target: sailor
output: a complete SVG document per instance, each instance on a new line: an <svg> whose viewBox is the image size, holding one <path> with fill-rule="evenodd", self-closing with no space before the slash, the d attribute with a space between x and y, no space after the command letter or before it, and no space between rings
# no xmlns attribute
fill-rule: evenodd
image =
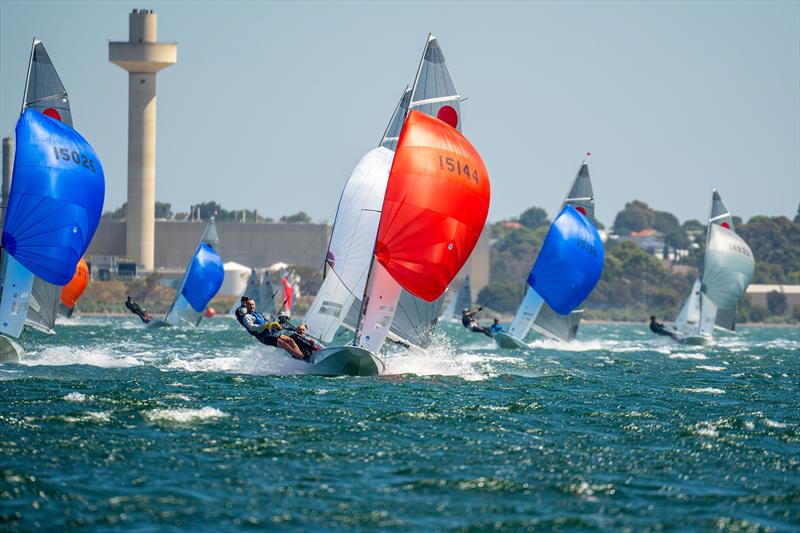
<svg viewBox="0 0 800 533"><path fill-rule="evenodd" d="M280 333L280 326L277 322L268 324L263 316L255 310L255 301L249 298L246 304L246 312L243 318L243 325L247 331L261 342L269 346L278 347L286 351L294 358L302 360L305 356L299 348L294 340Z"/></svg>
<svg viewBox="0 0 800 533"><path fill-rule="evenodd" d="M676 339L675 332L668 330L663 323L656 322L656 318L653 314L650 318L650 322L649 327L652 332L657 335L665 336L669 336Z"/></svg>
<svg viewBox="0 0 800 533"><path fill-rule="evenodd" d="M306 336L307 328L305 324L300 324L295 329L291 336L291 337L301 350L306 358L310 357L310 355L322 347L311 338Z"/></svg>
<svg viewBox="0 0 800 533"><path fill-rule="evenodd" d="M245 295L243 295L240 300L240 306L236 308L235 313L234 313L237 320L244 327L244 317L247 312L247 301L250 299Z"/></svg>
<svg viewBox="0 0 800 533"><path fill-rule="evenodd" d="M490 337L494 336L487 328L480 326L474 318L476 314L482 310L482 307L480 307L475 310L463 309L462 312L462 325L466 328L473 332L482 333Z"/></svg>
<svg viewBox="0 0 800 533"><path fill-rule="evenodd" d="M152 316L145 310L142 309L137 303L133 302L131 297L129 294L125 303L126 308L139 317L144 323L148 323L152 320Z"/></svg>
<svg viewBox="0 0 800 533"><path fill-rule="evenodd" d="M493 324L489 327L489 331L493 334L500 333L504 331L503 326L499 323L499 319L495 317L493 321Z"/></svg>

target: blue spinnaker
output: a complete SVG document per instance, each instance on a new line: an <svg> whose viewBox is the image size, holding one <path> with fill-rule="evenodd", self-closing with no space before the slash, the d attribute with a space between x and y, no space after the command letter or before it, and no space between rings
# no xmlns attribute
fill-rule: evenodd
<svg viewBox="0 0 800 533"><path fill-rule="evenodd" d="M207 243L201 243L197 249L188 270L182 290L183 295L195 311L202 312L221 287L224 276L224 271L222 261L219 255Z"/></svg>
<svg viewBox="0 0 800 533"><path fill-rule="evenodd" d="M96 231L103 208L105 187L103 170L99 158L89 143L72 128L33 109L25 109L16 125L16 147L13 177L1 242L5 250L36 276L55 285L64 285L72 279L78 262L86 251Z"/></svg>
<svg viewBox="0 0 800 533"><path fill-rule="evenodd" d="M603 246L599 235L593 224L587 218L568 204L562 210L551 225L536 261L528 278L529 285L559 314L566 315L578 307L589 295L597 283L602 273L604 254Z"/></svg>

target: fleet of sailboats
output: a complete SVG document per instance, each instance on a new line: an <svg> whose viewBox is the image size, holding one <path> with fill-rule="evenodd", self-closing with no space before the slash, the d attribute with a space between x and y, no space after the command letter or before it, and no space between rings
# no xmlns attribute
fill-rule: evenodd
<svg viewBox="0 0 800 533"><path fill-rule="evenodd" d="M384 369L380 356L386 343L422 351L429 343L439 317L452 322L472 305L472 288L469 275L455 288L449 306L443 311L444 294L469 257L486 223L491 192L488 173L480 155L462 133L461 96L454 84L437 37L428 35L413 83L403 91L378 145L363 156L346 182L340 197L325 261L323 282L305 317L309 333L328 346L311 355L312 372L326 374L376 375ZM69 317L90 276L83 256L98 226L105 188L102 164L90 144L73 129L69 97L41 41L33 39L22 109L15 131L16 147L12 185L5 212L2 239L2 287L0 291L0 360L14 360L22 350L15 341L25 327L52 334L57 311ZM497 333L493 338L502 349L528 348L524 340L531 329L556 340L573 341L582 317L582 306L602 275L604 253L602 240L594 224L594 195L587 162L583 161L564 201L553 220L525 284L526 293L507 332ZM710 343L715 328L734 330L737 306L753 276L753 252L734 230L733 219L717 191L713 191L703 269L675 323L675 338L685 343ZM198 325L224 278L216 224L212 217L204 231L165 318L148 322L148 327ZM268 316L291 316L293 288L284 276L274 291L269 272L253 270L243 293L256 300L257 310ZM276 307L275 296L282 289L282 304Z"/></svg>

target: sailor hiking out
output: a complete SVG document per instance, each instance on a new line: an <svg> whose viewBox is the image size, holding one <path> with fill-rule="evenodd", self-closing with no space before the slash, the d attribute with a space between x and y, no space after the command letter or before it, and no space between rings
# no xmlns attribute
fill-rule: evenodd
<svg viewBox="0 0 800 533"><path fill-rule="evenodd" d="M655 315L650 316L650 322L649 327L652 332L657 335L664 336L668 336L676 340L676 332L670 330L666 328L664 324L657 322Z"/></svg>
<svg viewBox="0 0 800 533"><path fill-rule="evenodd" d="M152 319L152 316L145 310L140 307L137 303L133 301L129 294L125 303L125 307L133 313L137 315L145 324L149 323Z"/></svg>
<svg viewBox="0 0 800 533"><path fill-rule="evenodd" d="M494 337L488 328L483 327L476 321L475 317L483 308L479 306L476 310L462 309L462 325L471 331L477 333L482 333L489 337Z"/></svg>
<svg viewBox="0 0 800 533"><path fill-rule="evenodd" d="M294 358L303 360L307 357L304 354L293 339L281 333L282 326L278 322L270 323L259 313L255 309L255 301L249 298L246 303L246 311L243 316L241 322L245 329L260 342L266 345L280 348L286 351ZM237 308L237 319L239 310Z"/></svg>

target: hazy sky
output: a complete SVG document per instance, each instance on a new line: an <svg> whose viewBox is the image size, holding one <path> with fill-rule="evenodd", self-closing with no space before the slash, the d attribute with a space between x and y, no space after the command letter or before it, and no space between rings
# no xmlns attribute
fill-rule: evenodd
<svg viewBox="0 0 800 533"><path fill-rule="evenodd" d="M468 100L462 104L464 132L484 157L492 181L491 221L514 216L534 204L554 214L585 152L589 151L599 219L609 225L627 200L640 199L683 219L707 217L711 188L717 186L731 209L746 219L755 214L794 216L800 201L800 2L466 2L423 3L119 2L49 2L0 0L0 131L9 136L18 117L32 36L42 39L70 95L75 126L94 145L103 162L107 178L106 210L125 202L127 171L127 73L108 62L107 40L128 40L128 14L132 8L156 9L160 41L178 41L178 64L158 74L157 199L172 203L175 212L201 201L216 200L227 208L249 208L273 217L305 210L316 220L331 220L345 179L361 156L377 144L404 85L412 82L428 31L438 36L456 86Z"/></svg>

